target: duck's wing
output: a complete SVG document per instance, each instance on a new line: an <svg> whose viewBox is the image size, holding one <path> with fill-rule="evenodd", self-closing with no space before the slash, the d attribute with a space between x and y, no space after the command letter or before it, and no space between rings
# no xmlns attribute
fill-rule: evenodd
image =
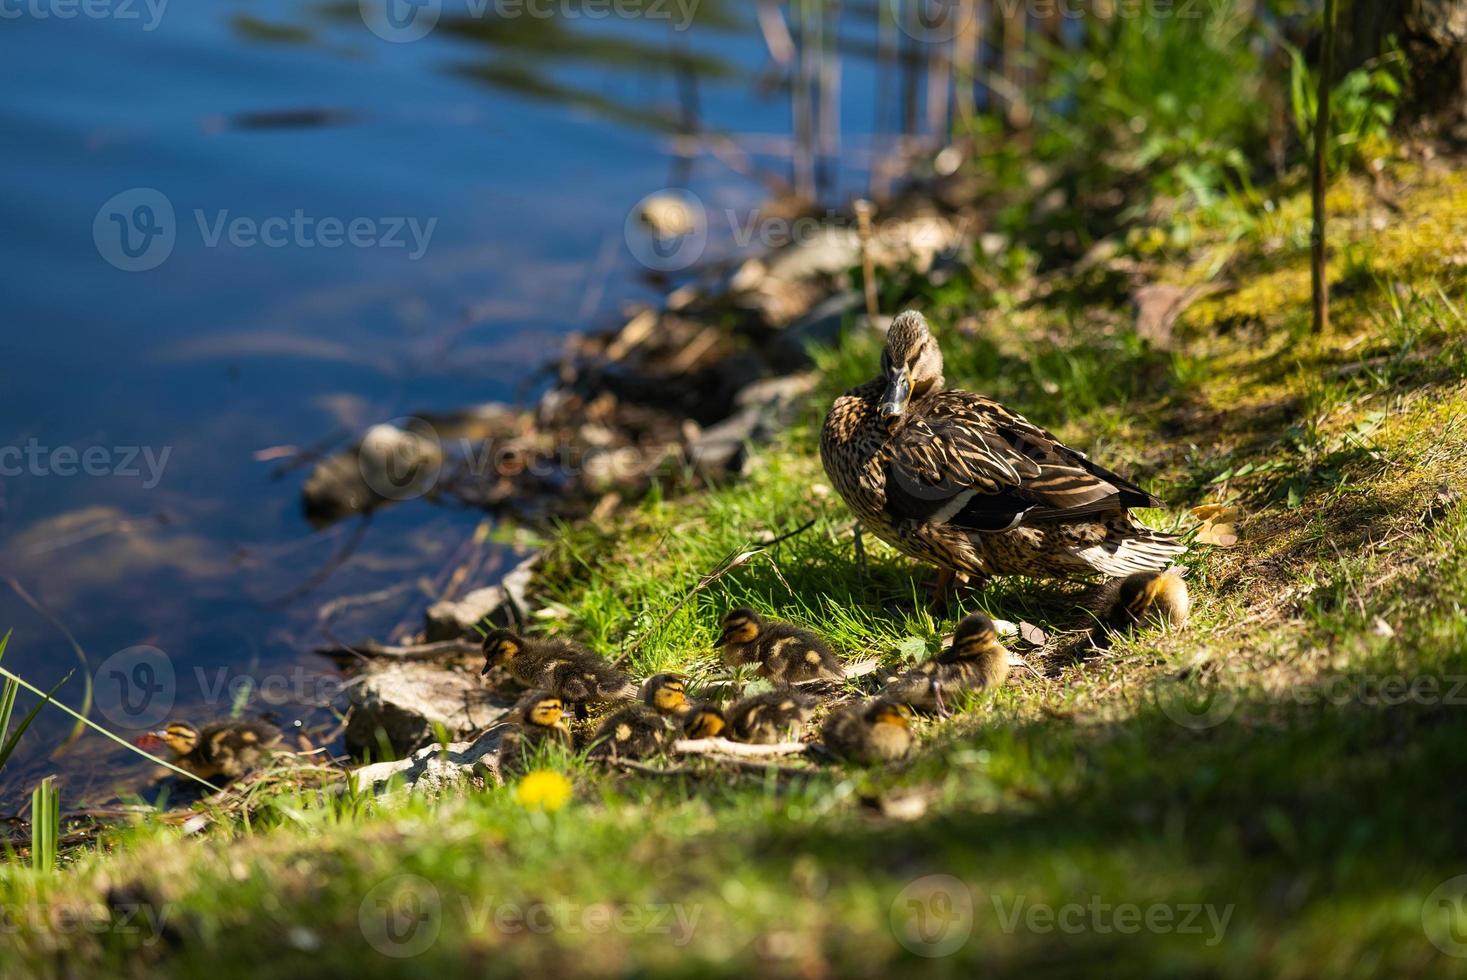
<svg viewBox="0 0 1467 980"><path fill-rule="evenodd" d="M897 521L948 524L974 531L997 531L1014 527L1022 521L1071 519L1124 508L1161 506L1161 502L1137 486L1089 460L1083 453L1063 445L1054 435L991 400L963 392L945 392L925 401L888 443L887 512Z"/></svg>

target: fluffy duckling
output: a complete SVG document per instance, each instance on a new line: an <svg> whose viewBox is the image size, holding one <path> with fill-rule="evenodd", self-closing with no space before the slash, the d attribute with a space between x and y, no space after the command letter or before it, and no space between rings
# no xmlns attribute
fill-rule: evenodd
<svg viewBox="0 0 1467 980"><path fill-rule="evenodd" d="M590 755L594 758L639 759L655 754L664 748L672 732L671 720L680 718L690 711L691 705L686 696L683 679L677 674L658 674L647 680L641 690L641 702L616 711L603 721L592 738Z"/></svg>
<svg viewBox="0 0 1467 980"><path fill-rule="evenodd" d="M804 725L812 715L814 704L810 699L788 688L784 688L747 697L734 704L727 713L727 722L734 740L755 744L775 744L799 739Z"/></svg>
<svg viewBox="0 0 1467 980"><path fill-rule="evenodd" d="M1151 628L1165 626L1180 628L1187 623L1190 612L1190 597L1184 581L1174 568L1163 572L1142 572L1134 574L1121 581L1099 624L1093 629L1092 638L1097 646L1107 646L1113 634L1125 634L1136 628Z"/></svg>
<svg viewBox="0 0 1467 980"><path fill-rule="evenodd" d="M959 623L950 646L933 658L908 671L888 684L881 694L885 698L903 703L916 710L946 713L944 701L959 693L997 688L1006 681L1009 671L1009 651L999 642L993 620L981 613L973 613Z"/></svg>
<svg viewBox="0 0 1467 980"><path fill-rule="evenodd" d="M265 723L243 720L209 724L200 729L185 721L170 722L163 730L151 733L163 741L174 755L175 765L205 780L220 778L227 781L235 779L258 767L283 738L279 730Z"/></svg>
<svg viewBox="0 0 1467 980"><path fill-rule="evenodd" d="M572 735L564 719L564 703L558 696L544 689L532 689L522 696L510 713L510 718L515 724L505 732L501 740L499 752L499 768L501 773L512 774L523 772L532 756L543 746L556 744L569 748L572 744Z"/></svg>
<svg viewBox="0 0 1467 980"><path fill-rule="evenodd" d="M636 688L628 676L612 667L592 650L576 642L564 639L526 638L504 628L489 633L483 640L485 664L481 673L486 675L495 667L504 666L516 680L527 687L545 689L568 703L581 704L635 698Z"/></svg>
<svg viewBox="0 0 1467 980"><path fill-rule="evenodd" d="M818 679L839 680L844 679L844 669L839 659L826 643L812 632L788 623L766 621L751 609L738 607L722 619L722 632L716 644L722 648L724 664L731 667L752 663L760 664L757 673L779 686Z"/></svg>
<svg viewBox="0 0 1467 980"><path fill-rule="evenodd" d="M909 754L916 742L910 727L912 711L906 704L884 698L877 698L868 701L851 703L835 710L822 727L821 742L831 752L845 760L867 765L900 760Z"/></svg>
<svg viewBox="0 0 1467 980"><path fill-rule="evenodd" d="M728 728L728 720L721 708L710 702L702 702L691 707L683 718L682 725L683 738L692 739L701 739L719 737Z"/></svg>

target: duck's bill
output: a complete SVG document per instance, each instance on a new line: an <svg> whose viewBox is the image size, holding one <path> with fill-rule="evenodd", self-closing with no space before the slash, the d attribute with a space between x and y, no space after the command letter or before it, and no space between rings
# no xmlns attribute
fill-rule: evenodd
<svg viewBox="0 0 1467 980"><path fill-rule="evenodd" d="M911 385L909 375L904 371L889 378L888 384L880 405L880 411L883 417L888 418L898 417L905 411L911 395Z"/></svg>
<svg viewBox="0 0 1467 980"><path fill-rule="evenodd" d="M481 670L481 676L486 676L493 670L493 666L490 662L486 661L485 665Z"/></svg>
<svg viewBox="0 0 1467 980"><path fill-rule="evenodd" d="M716 640L715 647L722 647L727 645L731 642L732 636L732 630L724 630Z"/></svg>

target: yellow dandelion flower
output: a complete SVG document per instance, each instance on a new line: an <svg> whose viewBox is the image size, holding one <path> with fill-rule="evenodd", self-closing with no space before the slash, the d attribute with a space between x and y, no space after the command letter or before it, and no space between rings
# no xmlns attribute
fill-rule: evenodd
<svg viewBox="0 0 1467 980"><path fill-rule="evenodd" d="M526 809L535 809L551 812L561 809L569 800L572 794L572 785L566 777L558 772L538 770L526 774L517 785L515 791L515 800Z"/></svg>

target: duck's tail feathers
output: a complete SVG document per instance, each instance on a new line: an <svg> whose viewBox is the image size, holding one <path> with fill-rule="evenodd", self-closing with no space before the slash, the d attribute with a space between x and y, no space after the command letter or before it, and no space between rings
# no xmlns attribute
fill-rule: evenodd
<svg viewBox="0 0 1467 980"><path fill-rule="evenodd" d="M1110 539L1099 545L1075 550L1075 555L1096 571L1111 577L1124 577L1138 572L1151 571L1161 572L1171 567L1175 558L1185 552L1186 546L1177 536L1137 526L1124 536Z"/></svg>

